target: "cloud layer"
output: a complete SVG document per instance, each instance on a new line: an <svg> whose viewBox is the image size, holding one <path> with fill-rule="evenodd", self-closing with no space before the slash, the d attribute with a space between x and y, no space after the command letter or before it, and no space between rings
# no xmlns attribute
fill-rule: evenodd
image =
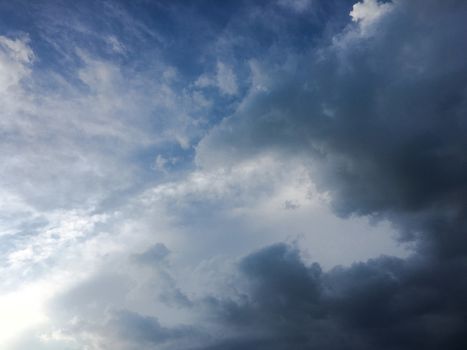
<svg viewBox="0 0 467 350"><path fill-rule="evenodd" d="M34 5L0 5L10 22L0 25L1 177L0 226L0 303L7 310L0 320L0 346L9 349L168 349L204 350L227 349L466 349L467 275L467 119L467 46L465 39L467 6L464 1L406 0L382 1L280 1L264 2L227 1L221 6L208 0L188 5L183 2L86 2L78 6L43 0Z"/></svg>

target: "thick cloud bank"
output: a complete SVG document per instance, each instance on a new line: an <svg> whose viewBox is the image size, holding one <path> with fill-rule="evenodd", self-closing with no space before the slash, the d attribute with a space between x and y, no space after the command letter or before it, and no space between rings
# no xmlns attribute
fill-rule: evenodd
<svg viewBox="0 0 467 350"><path fill-rule="evenodd" d="M343 212L372 213L384 211L412 211L446 200L453 201L465 190L466 160L464 151L466 146L465 98L466 68L466 45L463 39L465 6L464 2L412 1L398 1L376 20L364 26L365 18L336 37L331 45L298 58L296 63L272 72L265 89L252 94L239 113L227 121L200 145L200 152L212 153L220 148L207 146L229 145L244 157L249 149L262 150L268 147L283 148L293 151L309 152L325 177L322 181L324 186L336 195L336 206Z"/></svg>
<svg viewBox="0 0 467 350"><path fill-rule="evenodd" d="M308 267L303 264L295 251L280 245L263 250L245 259L240 266L251 286L244 301L218 304L222 317L229 326L238 327L240 336L221 344L216 348L273 349L466 349L467 307L467 204L465 200L467 193L467 45L465 41L467 4L463 1L396 1L383 4L368 0L355 5L351 14L354 22L332 40L331 44L296 58L282 68L262 67L264 74L257 79L262 88L253 91L237 113L212 132L198 147L200 164L209 164L227 155L232 162L257 153L274 152L301 157L309 161L312 172L321 189L330 192L336 211L342 215L356 214L387 218L400 230L402 239L412 241L416 248L414 256L407 260L385 257L322 273L316 265Z"/></svg>
<svg viewBox="0 0 467 350"><path fill-rule="evenodd" d="M344 349L464 349L467 345L465 332L467 308L465 275L467 268L465 261L452 261L432 262L418 256L407 260L390 257L383 257L355 264L347 268L337 267L328 272L322 272L318 264L304 265L296 249L284 244L279 244L264 249L245 258L239 265L247 286L238 299L210 300L209 304L226 328L235 330L235 335L207 349Z"/></svg>
<svg viewBox="0 0 467 350"><path fill-rule="evenodd" d="M309 54L284 67L267 72L270 77L261 81L265 86L259 91L254 91L237 114L227 120L199 145L199 161L203 164L225 156L228 149L231 158L244 157L256 152L277 151L298 154L311 161L311 167L321 188L331 193L336 210L342 214L387 215L413 234L420 230L432 230L435 225L444 226L457 222L439 237L441 233L432 233L443 243L438 247L443 253L450 254L449 241L458 248L463 235L458 232L464 217L467 171L467 131L466 114L467 50L464 38L466 4L461 1L400 1L379 5L372 0L354 6L354 23L334 38L329 46L314 50ZM363 6L385 8L371 17L362 10Z"/></svg>

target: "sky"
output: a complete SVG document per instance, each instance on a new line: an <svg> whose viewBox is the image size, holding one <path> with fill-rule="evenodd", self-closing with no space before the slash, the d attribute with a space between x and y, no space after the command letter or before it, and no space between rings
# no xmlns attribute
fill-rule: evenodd
<svg viewBox="0 0 467 350"><path fill-rule="evenodd" d="M462 0L132 0L36 0L0 0L0 346L3 350L306 350L357 350L467 349L467 104L467 2Z"/></svg>

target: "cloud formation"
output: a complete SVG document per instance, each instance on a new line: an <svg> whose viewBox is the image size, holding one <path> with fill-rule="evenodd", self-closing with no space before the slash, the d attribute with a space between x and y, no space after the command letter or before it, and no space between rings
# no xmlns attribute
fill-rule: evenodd
<svg viewBox="0 0 467 350"><path fill-rule="evenodd" d="M462 18L463 4L456 2L441 4L435 1L425 3L400 1L393 4L375 4L370 1L363 4L372 4L367 11L379 11L377 19L373 19L372 28L362 31L364 19L355 24L351 24L341 33L335 36L330 45L314 50L303 58L299 57L284 67L270 71L267 80L259 78L265 89L253 90L238 112L215 129L198 145L198 160L200 164L245 157L270 150L300 155L310 160L314 178L322 189L330 192L336 210L343 214L402 216L407 221L409 216L421 221L424 212L436 208L443 216L446 211L461 213L464 206L462 198L465 190L466 164L464 155L466 127L463 117L465 113L465 44L462 40L464 25ZM362 4L356 4L353 11L360 11Z"/></svg>
<svg viewBox="0 0 467 350"><path fill-rule="evenodd" d="M467 237L465 193L467 187L466 136L466 46L463 40L465 4L461 2L405 1L382 3L368 0L354 5L351 15L356 24L350 24L327 45L295 59L279 69L263 66L262 89L252 91L237 113L213 130L198 148L198 163L210 166L226 157L232 162L268 151L309 160L311 173L319 188L329 193L336 212L342 215L369 215L390 220L400 231L402 240L412 241L416 246L414 255L407 259L384 257L321 273L315 265L305 266L294 251L280 244L246 258L239 266L252 286L242 302L220 302L220 313L227 324L239 327L241 335L220 344L217 348L338 349L369 349L464 348L467 343L463 330L466 325L466 286L461 277L467 272L465 261Z"/></svg>
<svg viewBox="0 0 467 350"><path fill-rule="evenodd" d="M461 282L466 271L465 262L452 261L433 264L420 257L414 257L406 260L392 257L381 257L347 267L337 267L324 273L316 262L310 266L303 263L296 248L282 244L277 244L252 254L241 261L239 267L246 286L235 299L209 300L211 310L227 328L235 330L235 335L205 349L234 349L240 346L245 349L307 349L311 348L332 349L438 349L442 347L453 349L463 349L467 344L467 339L464 333L465 324L467 284Z"/></svg>
<svg viewBox="0 0 467 350"><path fill-rule="evenodd" d="M380 1L280 1L270 3L227 1L220 6L204 0L190 6L183 2L89 2L79 7L41 1L27 11L18 11L26 5L0 5L0 12L10 14L16 31L0 31L1 171L0 256L1 260L0 305L32 305L8 309L0 324L13 334L0 335L0 345L12 350L35 349L184 349L188 350L243 349L373 349L394 350L467 348L467 282L467 155L467 46L465 39L467 6L464 1L408 0ZM395 233L405 252L390 237Z"/></svg>

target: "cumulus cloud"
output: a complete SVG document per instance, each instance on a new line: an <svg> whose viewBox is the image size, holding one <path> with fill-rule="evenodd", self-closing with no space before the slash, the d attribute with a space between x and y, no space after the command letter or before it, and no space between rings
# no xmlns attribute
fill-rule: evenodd
<svg viewBox="0 0 467 350"><path fill-rule="evenodd" d="M363 2L359 2L354 5L350 15L353 21L360 22L361 27L366 27L371 23L375 21L390 10L392 7L392 3L380 3L376 0L364 0Z"/></svg>
<svg viewBox="0 0 467 350"><path fill-rule="evenodd" d="M446 263L435 266L425 264L417 258L406 260L390 257L381 257L347 267L337 267L324 273L317 264L305 265L295 247L278 244L263 249L244 258L239 265L245 287L236 298L212 299L207 301L212 313L228 328L234 329L236 335L201 349L234 349L240 346L245 349L307 349L311 348L332 349L436 349L443 347L454 349L463 349L467 343L463 330L465 326L465 295L467 285L455 283L465 272L465 265Z"/></svg>
<svg viewBox="0 0 467 350"><path fill-rule="evenodd" d="M239 111L213 131L198 147L199 164L232 159L270 150L299 154L312 160L314 177L321 188L331 191L335 209L341 213L380 214L414 213L435 206L441 211L445 206L457 211L463 207L460 197L464 187L465 158L462 151L465 147L465 125L463 121L465 81L461 77L465 76L465 46L461 39L464 26L460 14L463 5L458 3L441 4L431 1L422 6L419 2L397 2L393 11L378 22L378 32L373 36L359 35L359 28L350 27L341 35L336 36L331 45L313 52L303 60L272 71L273 77L267 91L253 91ZM447 24L437 26L427 42L421 43L431 29L429 21ZM397 33L409 33L403 37Z"/></svg>
<svg viewBox="0 0 467 350"><path fill-rule="evenodd" d="M307 267L300 262L297 254L283 246L276 246L248 258L240 266L251 286L241 301L217 301L213 304L228 325L239 327L239 335L220 343L217 348L278 348L369 349L464 348L467 340L463 334L465 307L465 286L460 276L466 273L466 247L465 197L467 170L465 154L467 130L464 117L466 113L466 45L463 41L465 4L461 2L407 1L384 3L365 1L354 6L351 15L354 22L333 38L330 44L293 59L281 67L264 65L262 70L270 73L263 89L253 89L235 114L212 131L198 146L198 163L208 167L235 162L266 153L309 160L311 176L322 191L328 191L335 211L340 215L365 215L388 219L400 230L400 239L414 242L414 257L404 259L384 257L319 274L315 266Z"/></svg>

